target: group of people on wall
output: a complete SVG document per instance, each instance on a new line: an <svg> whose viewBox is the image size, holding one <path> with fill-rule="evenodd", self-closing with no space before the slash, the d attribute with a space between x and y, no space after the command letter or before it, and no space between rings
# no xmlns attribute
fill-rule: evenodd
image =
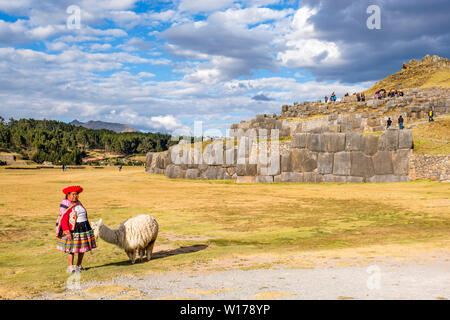
<svg viewBox="0 0 450 320"><path fill-rule="evenodd" d="M387 93L385 89L380 89L375 92L375 98L380 99L388 97L389 98L401 97L405 95L404 94L403 91L393 90L391 90L388 92Z"/></svg>
<svg viewBox="0 0 450 320"><path fill-rule="evenodd" d="M331 92L333 93L329 96L331 97L325 96L324 99L325 103L331 102L335 102L337 98L335 94L335 92ZM356 92L352 94L355 96L356 96L356 100L359 102L361 101L365 101L366 99L364 92L360 93L356 93ZM343 96L346 97L350 96L349 95L349 93L347 93Z"/></svg>
<svg viewBox="0 0 450 320"><path fill-rule="evenodd" d="M374 97L376 99L380 99L388 97L389 98L393 98L400 97L404 96L404 92L396 89L395 90L391 90L388 92L384 89L380 89L375 92ZM358 102L362 101L366 101L365 92L360 92L362 93L353 93L353 94ZM324 98L325 103L332 102L336 101L336 97L335 92L333 92L330 97L326 96ZM348 97L350 93L346 93L343 97Z"/></svg>
<svg viewBox="0 0 450 320"><path fill-rule="evenodd" d="M329 99L328 96L326 96L324 97L325 103L328 103L328 101L333 102L337 101L336 100L336 97L335 92L333 92L330 97Z"/></svg>

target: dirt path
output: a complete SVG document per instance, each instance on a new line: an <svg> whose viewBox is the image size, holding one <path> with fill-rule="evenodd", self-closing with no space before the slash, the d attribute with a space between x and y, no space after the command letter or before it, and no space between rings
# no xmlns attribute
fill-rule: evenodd
<svg viewBox="0 0 450 320"><path fill-rule="evenodd" d="M450 253L431 259L425 259L421 262L415 261L402 261L392 258L375 258L368 264L361 264L357 266L322 266L315 268L294 268L285 266L279 266L273 269L237 270L198 272L166 273L143 277L120 277L108 282L96 282L82 283L80 289L68 290L60 294L45 294L39 299L232 299L378 299L450 299Z"/></svg>

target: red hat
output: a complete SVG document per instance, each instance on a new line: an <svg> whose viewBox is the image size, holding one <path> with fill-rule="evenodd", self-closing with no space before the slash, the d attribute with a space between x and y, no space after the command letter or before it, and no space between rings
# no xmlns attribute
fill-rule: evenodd
<svg viewBox="0 0 450 320"><path fill-rule="evenodd" d="M66 193L66 195L72 192L74 192L81 193L83 190L83 188L79 186L69 186L71 187L67 187L62 190L65 195Z"/></svg>

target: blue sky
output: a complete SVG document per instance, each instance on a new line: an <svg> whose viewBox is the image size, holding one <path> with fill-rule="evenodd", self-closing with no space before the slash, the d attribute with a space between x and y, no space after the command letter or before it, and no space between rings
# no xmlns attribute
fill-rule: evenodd
<svg viewBox="0 0 450 320"><path fill-rule="evenodd" d="M172 132L178 129L193 129L193 121L203 121L203 129L219 129L224 133L231 123L247 120L260 113L279 113L283 104L320 99L334 91L340 96L362 90L377 81L399 70L402 62L432 54L447 57L450 50L449 1L405 1L395 0L373 1L323 0L319 1L265 0L178 0L174 1L126 0L70 0L48 1L22 0L0 0L0 115L4 117L89 121L94 120L125 123L144 131ZM381 14L381 30L368 30L366 8L372 4L379 5ZM79 28L68 27L68 22L80 21ZM70 6L75 6L80 12L66 12Z"/></svg>

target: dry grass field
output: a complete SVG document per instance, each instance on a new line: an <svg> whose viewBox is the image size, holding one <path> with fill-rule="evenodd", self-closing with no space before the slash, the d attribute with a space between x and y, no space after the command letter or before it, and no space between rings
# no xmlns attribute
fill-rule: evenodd
<svg viewBox="0 0 450 320"><path fill-rule="evenodd" d="M99 239L97 249L86 255L83 265L89 268L83 275L83 281L106 280L121 275L141 275L161 272L233 268L260 268L282 263L293 263L298 266L313 267L319 258L338 259L344 257L354 260L363 255L400 255L419 247L425 250L450 249L450 184L428 181L376 184L236 184L230 181L171 180L159 175L146 174L142 167L124 167L121 173L115 168L71 170L65 172L50 169L34 170L0 170L0 298L12 298L22 295L32 296L45 291L60 292L64 290L67 278L65 255L56 250L54 229L59 203L63 197L61 189L68 185L82 185L85 189L80 199L87 208L90 221L96 221L101 217L107 226L116 227L125 219L141 213L154 215L161 225L152 261L130 265L123 251Z"/></svg>

